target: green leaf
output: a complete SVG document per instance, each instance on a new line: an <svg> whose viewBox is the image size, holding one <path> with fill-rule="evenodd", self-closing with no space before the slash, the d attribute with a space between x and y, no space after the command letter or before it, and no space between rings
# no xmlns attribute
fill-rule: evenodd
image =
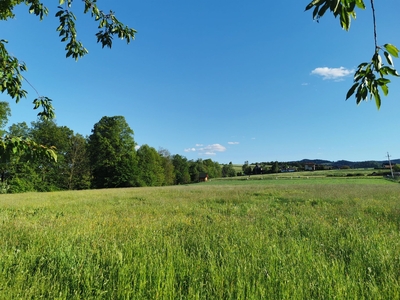
<svg viewBox="0 0 400 300"><path fill-rule="evenodd" d="M340 13L340 19L341 27L347 31L350 29L350 16L348 12L347 11L343 5L342 7L342 11Z"/></svg>
<svg viewBox="0 0 400 300"><path fill-rule="evenodd" d="M308 4L305 9L305 11L309 10L310 9L314 6L318 6L321 4L317 4L323 0L314 0Z"/></svg>
<svg viewBox="0 0 400 300"><path fill-rule="evenodd" d="M368 65L368 63L364 62L365 63L362 63L356 68L360 69Z"/></svg>
<svg viewBox="0 0 400 300"><path fill-rule="evenodd" d="M379 71L382 67L382 59L378 52L376 52L373 57L372 60L373 63L376 70Z"/></svg>
<svg viewBox="0 0 400 300"><path fill-rule="evenodd" d="M377 90L374 94L373 92L374 99L375 97L375 102L378 110L380 109L381 103L381 99L378 91Z"/></svg>
<svg viewBox="0 0 400 300"><path fill-rule="evenodd" d="M359 84L360 83L355 83L349 90L347 93L346 98L347 101L354 93Z"/></svg>
<svg viewBox="0 0 400 300"><path fill-rule="evenodd" d="M393 62L392 58L388 52L384 51L384 54L386 59L388 63L388 64L393 66L394 65Z"/></svg>
<svg viewBox="0 0 400 300"><path fill-rule="evenodd" d="M335 13L337 11L338 11L339 6L340 2L340 0L332 0L330 3L330 7L331 11Z"/></svg>
<svg viewBox="0 0 400 300"><path fill-rule="evenodd" d="M319 11L318 13L318 17L322 17L325 13L329 7L329 3L327 2L326 2L325 3Z"/></svg>
<svg viewBox="0 0 400 300"><path fill-rule="evenodd" d="M383 84L385 85L380 85L380 87L382 90L385 96L389 95L388 94L388 89L387 85Z"/></svg>
<svg viewBox="0 0 400 300"><path fill-rule="evenodd" d="M400 50L395 46L391 44L385 44L384 46L387 51L392 55L397 58L399 57L399 54Z"/></svg>
<svg viewBox="0 0 400 300"><path fill-rule="evenodd" d="M356 2L355 3L358 8L365 9L366 8L364 2L361 0L356 0Z"/></svg>
<svg viewBox="0 0 400 300"><path fill-rule="evenodd" d="M377 84L380 85L385 85L391 82L389 81L391 80L384 78L380 78L376 80Z"/></svg>
<svg viewBox="0 0 400 300"><path fill-rule="evenodd" d="M380 70L385 69L383 70L387 73L385 74L390 74L390 75L398 77L399 75L397 71L398 70L393 69L389 67L384 67Z"/></svg>
<svg viewBox="0 0 400 300"><path fill-rule="evenodd" d="M55 17L59 17L65 12L63 10L59 10L56 14Z"/></svg>

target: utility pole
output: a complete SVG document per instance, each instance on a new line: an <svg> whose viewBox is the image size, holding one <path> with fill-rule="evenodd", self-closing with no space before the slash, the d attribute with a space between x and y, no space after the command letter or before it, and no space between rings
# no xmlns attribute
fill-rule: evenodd
<svg viewBox="0 0 400 300"><path fill-rule="evenodd" d="M387 151L387 155L390 168L391 172L391 175L393 179L394 177L394 176L391 163L390 158L390 156L388 152Z"/></svg>

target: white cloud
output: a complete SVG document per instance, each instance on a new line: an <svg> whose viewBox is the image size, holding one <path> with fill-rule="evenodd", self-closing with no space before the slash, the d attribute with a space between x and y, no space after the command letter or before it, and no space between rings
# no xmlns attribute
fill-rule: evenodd
<svg viewBox="0 0 400 300"><path fill-rule="evenodd" d="M308 83L303 83L300 85L304 86L308 86L310 84Z"/></svg>
<svg viewBox="0 0 400 300"><path fill-rule="evenodd" d="M355 70L345 68L343 67L338 68L318 67L311 72L312 76L313 75L323 76L323 80L331 80L339 81L343 79L341 78L351 75L354 71Z"/></svg>
<svg viewBox="0 0 400 300"><path fill-rule="evenodd" d="M206 153L202 153L200 154L206 155L210 155L214 156L217 154L214 152L204 152Z"/></svg>
<svg viewBox="0 0 400 300"><path fill-rule="evenodd" d="M196 147L184 149L185 152L198 152L199 155L216 155L217 152L224 152L226 151L226 147L225 147L220 144L213 144L206 146L201 145L203 144L196 144Z"/></svg>
<svg viewBox="0 0 400 300"><path fill-rule="evenodd" d="M228 142L229 145L235 145L239 144L239 142Z"/></svg>
<svg viewBox="0 0 400 300"><path fill-rule="evenodd" d="M226 148L223 146L219 144L213 144L202 148L199 148L199 151L209 153L222 152L226 151Z"/></svg>

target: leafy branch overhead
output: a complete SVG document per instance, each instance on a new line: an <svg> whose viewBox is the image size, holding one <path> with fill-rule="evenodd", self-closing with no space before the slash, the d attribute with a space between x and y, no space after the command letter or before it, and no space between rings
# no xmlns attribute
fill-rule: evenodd
<svg viewBox="0 0 400 300"><path fill-rule="evenodd" d="M137 31L121 23L115 16L114 12L111 11L107 14L98 8L96 4L96 0L84 0L84 12L86 15L89 11L92 17L98 22L98 28L100 29L96 34L97 42L101 43L103 48L106 46L110 48L112 47L113 36L117 35L121 39L126 39L127 43L134 39L136 32ZM57 29L62 42L67 42L65 49L67 51L66 56L68 57L72 56L76 60L88 53L87 49L83 47L82 43L76 39L77 35L75 24L76 17L71 10L72 0L64 1L66 0L59 0L60 7L58 6L59 10L55 16L59 18L60 25Z"/></svg>
<svg viewBox="0 0 400 300"><path fill-rule="evenodd" d="M400 76L394 66L393 57L398 58L400 50L395 46L389 43L379 46L377 40L376 22L374 0L370 0L373 19L373 32L375 47L375 51L370 62L364 62L359 65L354 75L354 83L347 93L346 100L355 94L356 102L358 104L374 97L377 108L379 109L381 105L381 100L380 91L386 96L389 90L387 85L391 81L386 77L390 75L398 77ZM351 19L356 19L355 8L363 9L367 8L363 0L314 0L307 5L305 11L313 9L313 18L318 22L321 17L329 10L335 17L339 17L341 27L347 31L350 29ZM386 64L383 62L382 53L385 58Z"/></svg>
<svg viewBox="0 0 400 300"><path fill-rule="evenodd" d="M51 99L40 95L39 93L22 74L27 71L26 65L8 52L6 48L7 41L1 38L0 43L0 92L7 94L18 103L20 99L27 97L27 92L23 87L23 80L34 89L38 97L33 100L34 109L42 108L38 115L42 120L53 119L55 115ZM90 12L92 17L99 22L98 28L100 29L96 35L97 39L102 45L111 48L113 36L116 35L122 39L126 39L128 44L134 37L136 31L122 24L115 16L113 12L106 14L96 6L96 0L84 0L84 14ZM77 30L75 24L76 17L71 10L73 0L59 0L59 9L55 16L59 18L60 25L56 29L62 38L61 41L65 43L66 57L71 57L77 60L89 52L77 38ZM0 137L0 163L9 161L12 155L17 153L26 157L34 160L40 157L46 157L56 161L57 159L55 148L41 145L36 143L32 140L27 138L6 136ZM24 4L28 6L30 14L35 14L41 20L49 14L49 9L42 3L38 0L0 0L0 20L6 20L15 17L14 9L17 5Z"/></svg>
<svg viewBox="0 0 400 300"><path fill-rule="evenodd" d="M0 40L0 91L7 94L18 103L21 98L27 98L27 91L22 88L22 84L24 80L30 85L22 73L27 71L26 65L8 52L6 48L7 40ZM96 34L97 42L101 44L103 48L106 46L111 48L114 35L121 39L126 39L127 43L134 39L136 31L120 22L112 11L106 14L97 7L96 0L83 0L84 4L83 11L86 14L90 12L92 18L97 21L99 30ZM66 42L65 50L66 52L66 57L71 57L77 60L87 54L88 50L83 46L82 42L77 39L76 17L72 10L73 0L59 0L58 10L55 15L59 20L59 25L56 29L59 33L62 42ZM29 8L29 13L34 14L41 20L48 15L49 10L43 3L38 0L9 0L5 1L0 1L0 20L6 20L15 17L14 11L15 5L26 4ZM33 101L34 109L42 108L42 111L38 113L38 116L44 119L51 119L55 116L53 107L50 98L42 96L35 90L39 96Z"/></svg>
<svg viewBox="0 0 400 300"><path fill-rule="evenodd" d="M10 161L13 154L23 155L29 160L35 160L40 157L46 157L52 160L57 161L56 151L55 147L49 147L41 145L28 138L7 136L5 136L0 138L0 163L6 163Z"/></svg>

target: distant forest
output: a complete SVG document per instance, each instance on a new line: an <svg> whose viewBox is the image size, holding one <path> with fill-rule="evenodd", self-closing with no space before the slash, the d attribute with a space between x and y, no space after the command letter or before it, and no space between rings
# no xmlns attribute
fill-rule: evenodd
<svg viewBox="0 0 400 300"><path fill-rule="evenodd" d="M226 168L210 159L189 160L185 157L178 154L172 154L166 149L156 149L148 145L142 145L138 147L134 140L134 133L122 115L113 117L104 117L94 125L91 136L85 137L65 126L58 126L55 121L43 120L32 122L29 127L26 122L11 125L7 130L2 129L2 136L16 136L30 139L41 145L55 147L57 156L57 162L45 157L32 159L23 153L17 152L6 159L2 158L0 166L1 188L1 193L13 193L33 191L47 191L76 190L96 188L139 187L186 184L197 182L206 174L208 179L227 176Z"/></svg>
<svg viewBox="0 0 400 300"><path fill-rule="evenodd" d="M46 147L55 146L57 157L57 162L46 157L38 157L34 159L23 152L17 151L8 157L2 157L0 164L1 186L0 193L14 193L35 191L40 192L51 191L108 188L156 186L187 184L214 178L304 170L307 163L314 163L317 169L342 168L381 168L383 162L370 161L366 162L356 162L344 161L334 162L319 160L306 160L294 162L267 162L250 164L246 162L241 166L230 164L221 164L210 159L189 160L185 157L178 154L172 154L166 149L161 148L157 150L149 145L142 145L138 147L134 140L134 133L123 116L104 117L93 126L91 135L85 137L65 126L58 126L55 121L41 119L28 125L24 122L11 125L8 130L4 129L7 117L7 110L0 112L2 118L2 137L9 136L16 136L28 139ZM394 159L393 163L400 162Z"/></svg>

